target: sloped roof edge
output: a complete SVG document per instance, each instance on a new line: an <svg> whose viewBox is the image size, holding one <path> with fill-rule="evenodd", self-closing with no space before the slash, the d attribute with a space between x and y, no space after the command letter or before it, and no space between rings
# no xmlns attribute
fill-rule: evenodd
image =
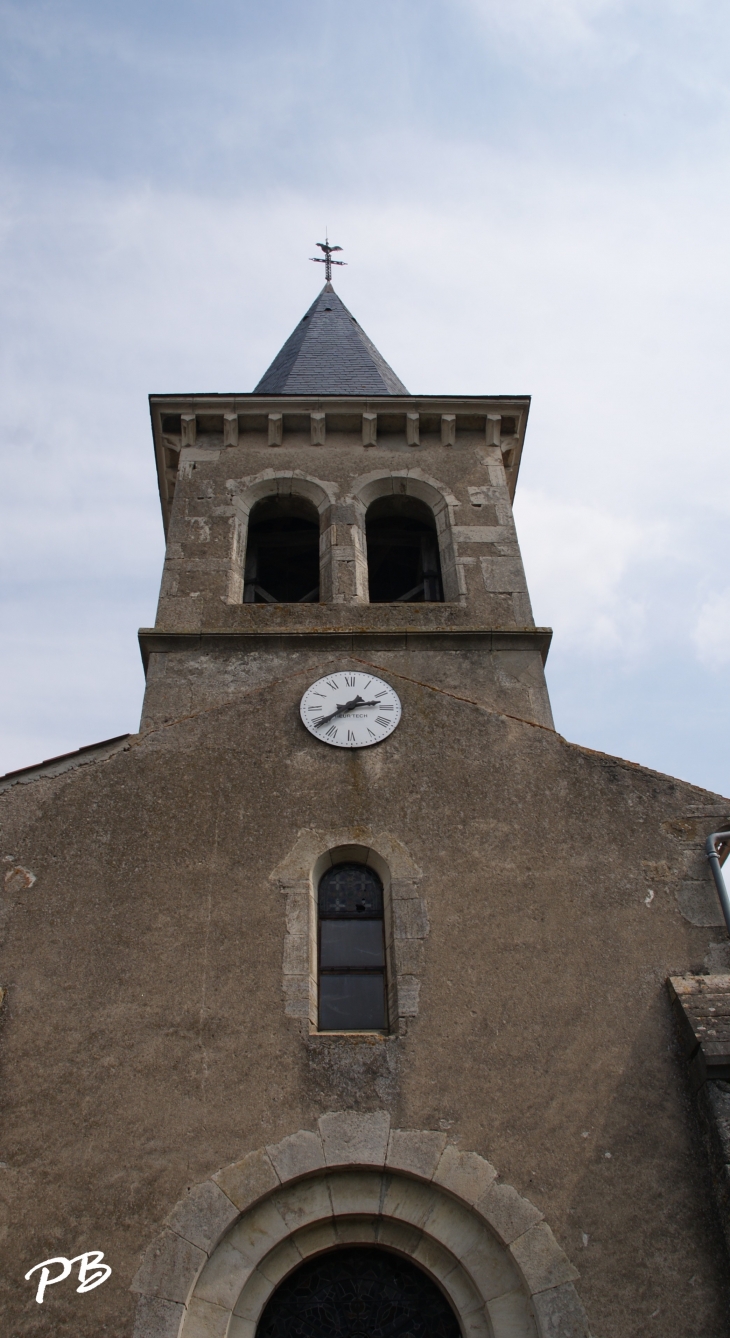
<svg viewBox="0 0 730 1338"><path fill-rule="evenodd" d="M344 394L408 395L408 391L338 296L328 281L285 343L257 385L254 393L335 395Z"/></svg>

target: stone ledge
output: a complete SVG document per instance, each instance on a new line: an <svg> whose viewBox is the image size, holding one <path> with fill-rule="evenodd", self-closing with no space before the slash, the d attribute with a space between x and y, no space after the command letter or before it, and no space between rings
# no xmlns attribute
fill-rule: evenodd
<svg viewBox="0 0 730 1338"><path fill-rule="evenodd" d="M329 651L345 654L350 653L437 650L479 650L485 653L515 651L539 651L543 665L546 661L553 632L548 628L489 629L462 627L418 627L402 625L388 628L314 626L297 630L279 627L266 630L217 629L181 631L141 628L138 635L143 664L146 674L150 655L155 653L170 654L194 651L245 651L314 650L326 646ZM371 606L339 606L348 610L348 621L363 623L362 610Z"/></svg>
<svg viewBox="0 0 730 1338"><path fill-rule="evenodd" d="M691 1083L697 1090L709 1079L730 1081L730 975L694 975L683 977L670 977L667 983L682 1041L689 1062Z"/></svg>

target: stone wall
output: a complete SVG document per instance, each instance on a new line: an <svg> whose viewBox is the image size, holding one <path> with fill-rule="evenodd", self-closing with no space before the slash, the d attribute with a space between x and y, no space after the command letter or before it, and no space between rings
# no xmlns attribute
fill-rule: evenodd
<svg viewBox="0 0 730 1338"><path fill-rule="evenodd" d="M401 723L385 744L353 753L323 746L302 727L297 708L307 677L294 673L247 687L221 703L189 711L58 773L19 777L0 797L6 884L3 909L2 1122L0 1309L10 1334L130 1338L137 1301L129 1289L145 1252L187 1190L263 1144L273 1145L332 1111L384 1112L395 1129L431 1130L489 1162L542 1216L581 1278L577 1285L595 1338L725 1336L724 1246L707 1196L665 980L695 972L726 940L725 930L691 921L683 909L682 887L705 876L693 855L728 816L728 801L651 771L568 744L552 731L501 715L458 691L392 675L404 707ZM417 1002L389 1034L319 1035L286 990L297 897L327 846L346 841L378 851L420 910L392 951L397 974L418 978ZM45 1258L102 1249L114 1273L105 1285L79 1296L72 1281L54 1286L39 1306L23 1273ZM359 666L342 654L337 667Z"/></svg>

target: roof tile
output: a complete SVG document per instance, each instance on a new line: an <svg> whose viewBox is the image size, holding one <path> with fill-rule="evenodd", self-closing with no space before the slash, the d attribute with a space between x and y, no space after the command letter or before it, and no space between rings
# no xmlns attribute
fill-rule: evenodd
<svg viewBox="0 0 730 1338"><path fill-rule="evenodd" d="M404 395L409 393L333 290L328 281L255 388L255 393L345 395L351 394Z"/></svg>

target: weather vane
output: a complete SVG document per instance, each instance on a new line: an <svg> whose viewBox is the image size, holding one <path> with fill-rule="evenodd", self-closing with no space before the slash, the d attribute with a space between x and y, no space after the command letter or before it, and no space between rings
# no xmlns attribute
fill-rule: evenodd
<svg viewBox="0 0 730 1338"><path fill-rule="evenodd" d="M321 263L325 264L326 282L331 280L333 265L344 266L348 262L344 262L337 260L332 260L332 253L344 249L339 246L330 246L326 232L326 238L325 243L319 243L315 244L324 252L324 257L311 257L310 259L316 263Z"/></svg>

